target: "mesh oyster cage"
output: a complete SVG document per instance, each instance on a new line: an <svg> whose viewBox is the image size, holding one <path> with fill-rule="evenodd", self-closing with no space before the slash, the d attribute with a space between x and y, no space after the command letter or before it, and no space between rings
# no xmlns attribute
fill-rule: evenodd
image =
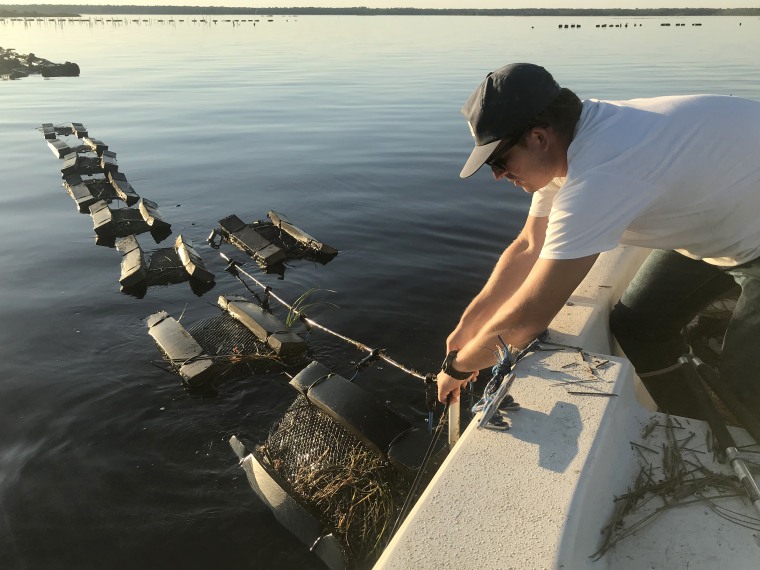
<svg viewBox="0 0 760 570"><path fill-rule="evenodd" d="M341 544L346 563L349 567L360 568L371 566L391 538L391 531L410 487L409 482L384 456L370 449L346 429L315 406L304 395L298 395L280 420L272 427L266 440L255 447L253 452L262 466L289 488L289 494L324 524L327 534L331 532Z"/></svg>
<svg viewBox="0 0 760 570"><path fill-rule="evenodd" d="M269 368L274 364L289 369L299 369L311 362L306 353L299 356L291 356L284 360L265 342L260 339L238 320L226 311L220 314L201 319L185 328L203 350L204 354L220 363L224 363L228 366L220 371L220 376L238 376L262 370L254 366L258 363Z"/></svg>
<svg viewBox="0 0 760 570"><path fill-rule="evenodd" d="M281 273L284 269L284 261L300 259L326 264L338 254L338 250L319 241L290 223L285 215L270 211L268 215L269 221L259 220L252 223L246 223L234 214L219 221L219 227L213 230L207 241L211 247L218 248L223 242L227 242L251 256L261 268L268 272Z"/></svg>
<svg viewBox="0 0 760 570"><path fill-rule="evenodd" d="M191 278L176 251L172 248L164 248L156 250L151 256L148 269L146 282L147 286L168 285L187 281Z"/></svg>
<svg viewBox="0 0 760 570"><path fill-rule="evenodd" d="M264 221L257 221L250 225L263 237L269 241L277 245L284 250L287 257L295 259L307 257L310 254L315 253L302 243L301 243L280 228L270 222Z"/></svg>
<svg viewBox="0 0 760 570"><path fill-rule="evenodd" d="M201 347L205 353L213 357L219 357L226 356L230 357L254 354L274 358L274 353L268 345L260 340L249 330L237 320L227 313L223 313L202 319L186 327L187 331Z"/></svg>
<svg viewBox="0 0 760 570"><path fill-rule="evenodd" d="M250 374L268 373L273 370L288 370L292 372L307 365L309 351L306 342L272 314L246 298L234 295L220 295L218 303L222 312L199 320L187 327L165 311L158 311L145 319L148 330L164 357L189 389L213 390L216 383L224 377L236 377Z"/></svg>

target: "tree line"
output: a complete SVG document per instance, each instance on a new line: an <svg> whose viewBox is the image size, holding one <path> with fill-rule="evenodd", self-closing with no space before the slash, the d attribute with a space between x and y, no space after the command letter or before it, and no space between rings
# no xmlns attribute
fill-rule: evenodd
<svg viewBox="0 0 760 570"><path fill-rule="evenodd" d="M465 9L401 8L379 8L359 7L347 8L301 7L284 8L280 7L258 8L203 6L159 6L125 5L60 5L33 4L29 5L6 5L0 9L0 17L77 17L84 14L96 15L115 14L210 15L224 14L255 15L440 15L467 16L565 16L569 17L588 16L632 17L731 16L760 16L760 8L678 8L632 9L618 8L596 9L525 8L515 9Z"/></svg>

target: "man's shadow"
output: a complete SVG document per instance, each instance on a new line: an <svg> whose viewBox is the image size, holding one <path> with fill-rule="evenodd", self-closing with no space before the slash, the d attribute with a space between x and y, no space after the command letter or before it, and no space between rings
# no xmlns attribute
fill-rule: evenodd
<svg viewBox="0 0 760 570"><path fill-rule="evenodd" d="M513 428L506 433L519 440L538 445L539 449L539 465L544 468L558 473L566 470L578 452L578 441L582 428L582 421L577 405L567 402L557 401L549 415L537 411L523 408L509 415Z"/></svg>

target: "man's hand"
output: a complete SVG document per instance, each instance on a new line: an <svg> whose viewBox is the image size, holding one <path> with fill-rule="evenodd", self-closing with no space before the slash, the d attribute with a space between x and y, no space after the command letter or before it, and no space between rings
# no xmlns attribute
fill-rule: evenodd
<svg viewBox="0 0 760 570"><path fill-rule="evenodd" d="M455 403L459 402L461 389L463 387L470 381L475 380L478 372L473 372L472 376L466 380L462 381L453 378L443 372L439 372L436 379L438 390L438 399L441 403L446 404L450 394L451 398L450 403Z"/></svg>

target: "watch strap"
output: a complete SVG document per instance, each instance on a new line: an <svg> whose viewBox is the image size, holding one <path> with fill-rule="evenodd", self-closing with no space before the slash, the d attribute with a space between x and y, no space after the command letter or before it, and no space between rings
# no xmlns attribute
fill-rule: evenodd
<svg viewBox="0 0 760 570"><path fill-rule="evenodd" d="M473 375L473 371L467 372L460 371L453 367L453 362L458 353L458 350L453 350L448 353L441 366L441 371L455 379L462 381L469 379Z"/></svg>

